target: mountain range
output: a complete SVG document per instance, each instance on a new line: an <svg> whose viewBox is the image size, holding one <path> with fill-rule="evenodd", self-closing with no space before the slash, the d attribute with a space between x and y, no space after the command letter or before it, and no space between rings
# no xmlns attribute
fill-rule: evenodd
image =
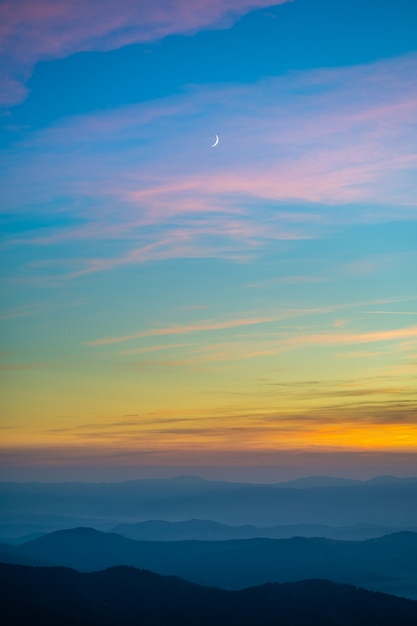
<svg viewBox="0 0 417 626"><path fill-rule="evenodd" d="M230 589L239 589L268 582L288 582L311 578L327 579L336 582L354 584L365 588L417 599L416 565L417 561L417 533L404 532L364 541L340 541L317 538L294 537L290 539L254 539L223 541L179 541L169 542L135 541L113 533L105 533L87 528L58 531L16 546L4 544L0 546L0 561L20 564L62 566L70 567L82 571L94 571L118 565L127 565L147 569L165 575L174 575L199 584Z"/></svg>
<svg viewBox="0 0 417 626"><path fill-rule="evenodd" d="M367 481L360 481L328 477L309 477L285 483L267 484L236 483L206 480L196 477L183 476L172 479L154 479L112 483L0 483L0 537L11 537L79 526L88 526L107 531L120 524L159 520L175 522L193 519L212 520L221 524L237 526L250 525L260 527L314 525L346 528L362 524L389 529L417 528L417 478L378 477Z"/></svg>
<svg viewBox="0 0 417 626"><path fill-rule="evenodd" d="M320 524L304 524L263 527L251 525L232 526L209 520L202 520L195 519L176 522L162 520L152 520L134 523L116 525L111 531L131 539L147 541L171 541L186 540L215 541L235 539L265 538L278 539L290 538L295 536L312 537L319 537L349 540L360 540L378 537L403 531L417 532L417 527L401 528L395 528L385 527L373 524L357 524L346 527L333 527ZM22 543L24 538L17 542Z"/></svg>
<svg viewBox="0 0 417 626"><path fill-rule="evenodd" d="M150 572L126 567L118 567L87 574L64 568L43 568L0 564L0 613L4 626L15 626L19 624L41 624L45 626L131 626L139 624L151 626L239 626L353 626L374 626L414 626L417 622L417 602L320 580L281 584L269 584L237 591L229 591L199 586L174 577L163 577Z"/></svg>

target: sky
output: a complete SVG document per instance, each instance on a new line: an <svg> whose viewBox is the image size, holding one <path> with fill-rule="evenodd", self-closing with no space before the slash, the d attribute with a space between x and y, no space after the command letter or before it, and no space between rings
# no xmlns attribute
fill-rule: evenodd
<svg viewBox="0 0 417 626"><path fill-rule="evenodd" d="M0 0L0 144L1 304L0 308L2 413L0 432L0 479L113 479L188 472L219 477L272 479L318 473L367 477L379 474L417 475L417 53L415 0L279 0Z"/></svg>

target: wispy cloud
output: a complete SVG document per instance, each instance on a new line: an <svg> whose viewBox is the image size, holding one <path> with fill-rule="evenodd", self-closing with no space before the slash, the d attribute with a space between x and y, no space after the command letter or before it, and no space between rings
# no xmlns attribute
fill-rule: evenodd
<svg viewBox="0 0 417 626"><path fill-rule="evenodd" d="M387 311L375 310L372 310L368 311L363 311L363 313L375 315L410 315L414 316L417 315L417 311Z"/></svg>
<svg viewBox="0 0 417 626"><path fill-rule="evenodd" d="M349 303L341 303L309 309L303 308L285 308L269 311L269 316L237 317L231 320L206 320L184 325L173 325L151 328L127 335L101 338L89 341L87 345L92 346L109 345L155 337L183 335L227 329L241 328L248 331L226 341L212 341L208 344L187 342L188 343L156 344L135 347L116 352L120 356L131 356L162 351L179 349L181 356L176 355L171 359L140 360L129 365L145 369L186 367L267 357L294 350L301 350L311 347L333 347L390 342L390 350L411 350L417 333L417 326L368 332L345 332L346 320L340 319L324 324L322 319L319 325L286 325L289 319L319 317L353 309L362 314L364 307L380 305L407 300L411 298L395 298ZM385 354L380 348L379 352L361 351L336 354L336 357L351 359Z"/></svg>
<svg viewBox="0 0 417 626"><path fill-rule="evenodd" d="M170 327L150 329L129 335L114 337L107 337L88 342L88 345L93 346L121 343L135 339L154 336L175 335L180 335L198 332L214 331L240 327L274 322L276 318L264 317L258 318L237 319L220 322L207 321L194 324L170 326Z"/></svg>
<svg viewBox="0 0 417 626"><path fill-rule="evenodd" d="M342 271L348 275L359 278L365 276L365 277L382 271L386 271L395 266L400 268L402 267L406 267L417 262L416 252L411 250L406 251L390 253L385 252L372 255L352 261L342 267Z"/></svg>
<svg viewBox="0 0 417 626"><path fill-rule="evenodd" d="M165 344L161 345L147 346L124 350L118 352L119 355L128 355L162 351L175 349L180 348L187 347L191 344L179 343L175 344Z"/></svg>
<svg viewBox="0 0 417 626"><path fill-rule="evenodd" d="M294 345L298 343L304 345L319 345L324 346L329 345L352 344L375 343L396 340L400 339L417 337L417 325L412 327L361 333L320 333L308 335L300 335L298 338L294 337L289 341Z"/></svg>
<svg viewBox="0 0 417 626"><path fill-rule="evenodd" d="M191 367L196 365L213 364L231 361L239 362L245 359L268 357L295 350L304 350L310 347L330 347L397 342L403 339L412 339L417 337L417 326L405 328L372 332L348 333L339 331L316 333L309 333L293 331L287 332L280 330L270 331L267 339L263 339L255 335L251 338L243 339L239 337L235 341L210 343L207 347L195 345L183 346L184 352L181 358L175 358L171 360L152 360L138 362L134 365L142 368ZM204 325L164 329L153 331L117 338L104 338L89 343L89 345L102 345L163 334L184 334L201 330L215 330L227 327L221 324L210 327ZM363 358L377 355L382 356L382 352L357 351L351 353L335 355L341 358ZM250 323L255 324L275 321L279 318L271 318ZM133 350L124 352L123 355L134 354ZM244 321L233 326L246 325Z"/></svg>
<svg viewBox="0 0 417 626"><path fill-rule="evenodd" d="M216 458L217 454L223 452L241 453L247 457L260 453L267 454L294 450L330 452L334 450L344 451L355 450L375 454L379 451L416 452L415 430L416 422L416 402L397 390L391 388L386 398L381 397L380 389L374 388L332 390L328 399L325 382L315 393L316 407L307 409L301 405L288 407L284 397L279 399L280 408L247 405L225 406L204 410L191 408L186 411L141 413L133 418L107 418L103 416L99 420L53 428L42 429L38 434L42 439L42 446L64 450L76 446L79 455L83 455L83 447L93 444L90 459L97 455L106 455L106 450L115 456L125 455L127 459L134 449L138 455L145 454L155 459L162 455L202 452ZM299 385L293 393L300 395ZM137 439L140 434L140 447Z"/></svg>
<svg viewBox="0 0 417 626"><path fill-rule="evenodd" d="M417 338L417 326L410 327L390 329L378 331L366 332L342 332L335 330L331 332L311 333L290 333L286 336L282 335L276 340L271 339L269 342L269 348L272 352L275 348L276 352L312 346L327 347L325 346L356 345L372 343L381 343Z"/></svg>
<svg viewBox="0 0 417 626"><path fill-rule="evenodd" d="M231 25L239 16L254 9L280 4L288 0L192 0L188 2L181 0L166 0L162 3L143 0L88 0L39 0L35 3L31 0L3 0L0 6L0 52L7 60L3 78L0 82L0 104L8 105L20 102L27 94L21 80L28 78L34 65L39 61L60 58L82 51L110 50L136 43L153 41L175 33L185 33L212 27L224 28Z"/></svg>
<svg viewBox="0 0 417 626"><path fill-rule="evenodd" d="M51 245L76 244L77 256L69 259L61 278L73 278L151 260L204 257L248 259L275 241L298 241L320 237L345 224L392 221L395 201L395 220L415 220L417 155L411 131L417 112L417 55L355 67L305 71L262 80L253 85L190 87L182 93L159 101L62 121L54 127L30 136L23 143L4 155L3 182L5 211L17 214L31 204L50 206L64 195L71 199L70 207L87 225L57 229L41 234L12 237L7 244ZM201 128L216 129L221 139L217 149L210 149L211 136L203 136ZM119 248L112 246L112 255L101 253L100 241L120 242ZM83 245L89 250L85 259L79 255ZM365 268L372 272L376 266L370 260ZM176 132L166 134L167 122Z"/></svg>

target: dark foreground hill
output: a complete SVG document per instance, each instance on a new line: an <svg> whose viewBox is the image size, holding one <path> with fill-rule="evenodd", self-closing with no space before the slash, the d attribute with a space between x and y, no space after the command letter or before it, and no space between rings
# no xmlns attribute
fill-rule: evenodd
<svg viewBox="0 0 417 626"><path fill-rule="evenodd" d="M34 626L128 626L135 624L158 626L255 626L336 626L374 626L414 626L417 622L417 602L320 580L314 580L283 584L270 584L238 591L230 591L202 587L174 577L163 577L150 572L126 567L118 567L87 574L64 568L35 568L24 566L0 564L0 618L4 626L27 624Z"/></svg>
<svg viewBox="0 0 417 626"><path fill-rule="evenodd" d="M417 599L417 533L406 532L359 542L297 537L282 540L256 539L211 542L191 541L165 542L134 541L113 533L103 533L89 528L80 528L67 531L58 531L18 546L0 546L0 561L32 565L49 565L70 567L83 571L94 571L118 565L126 565L146 569L165 575L174 575L199 584L216 586L228 589L239 589L268 582L287 582L313 578L326 579L341 583L348 583L374 590Z"/></svg>

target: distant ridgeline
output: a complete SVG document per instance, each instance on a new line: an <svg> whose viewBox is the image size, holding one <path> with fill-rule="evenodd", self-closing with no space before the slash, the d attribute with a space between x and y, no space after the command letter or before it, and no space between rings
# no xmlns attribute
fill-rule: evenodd
<svg viewBox="0 0 417 626"><path fill-rule="evenodd" d="M417 478L396 478L387 476L365 481L320 477L305 478L285 483L269 484L235 483L205 480L195 477L130 481L122 483L0 483L0 537L13 537L79 526L88 526L107 531L121 524L158 520L175 522L196 519L236 526L250 525L258 527L256 537L266 527L286 527L269 531L277 538L294 534L315 535L346 539L363 539L401 530L417 528ZM253 529L235 531L227 537L227 529L212 528L205 536L178 536L178 538L224 539L235 538L248 538ZM131 538L175 539L176 537L141 536L137 534Z"/></svg>

